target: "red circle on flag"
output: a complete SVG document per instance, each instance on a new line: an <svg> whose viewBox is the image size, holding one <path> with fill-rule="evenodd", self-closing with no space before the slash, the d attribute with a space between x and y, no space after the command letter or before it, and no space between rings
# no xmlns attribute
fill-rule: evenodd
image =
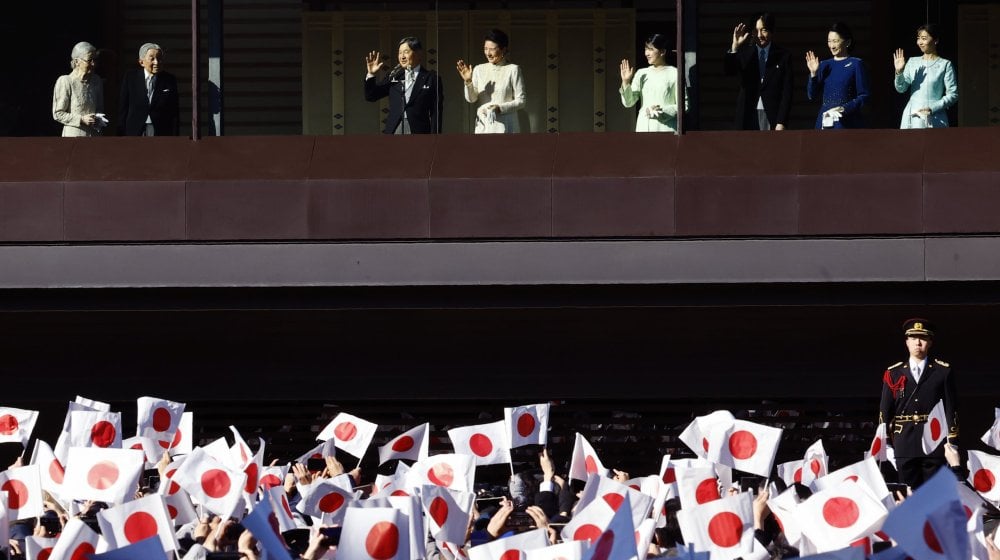
<svg viewBox="0 0 1000 560"><path fill-rule="evenodd" d="M414 440L411 436L407 435L402 435L394 441L391 447L391 450L397 452L405 452L411 450L415 444Z"/></svg>
<svg viewBox="0 0 1000 560"><path fill-rule="evenodd" d="M71 555L70 560L87 560L90 555L94 554L95 550L94 546L89 543L85 542L78 545Z"/></svg>
<svg viewBox="0 0 1000 560"><path fill-rule="evenodd" d="M49 547L40 551L37 556L37 560L47 560L50 558L53 548L54 547Z"/></svg>
<svg viewBox="0 0 1000 560"><path fill-rule="evenodd" d="M825 502L822 508L822 514L825 521L830 525L837 528L846 528L855 524L860 516L860 511L855 501L849 498L843 497L833 497Z"/></svg>
<svg viewBox="0 0 1000 560"><path fill-rule="evenodd" d="M334 435L338 440L346 442L351 440L356 436L358 431L356 426L351 422L343 422L337 425L334 430Z"/></svg>
<svg viewBox="0 0 1000 560"><path fill-rule="evenodd" d="M342 507L345 502L344 496L336 492L330 492L319 500L318 506L321 511L325 513L333 513Z"/></svg>
<svg viewBox="0 0 1000 560"><path fill-rule="evenodd" d="M164 407L157 407L154 411L152 417L152 426L155 431L159 432L163 432L169 429L172 419L169 411Z"/></svg>
<svg viewBox="0 0 1000 560"><path fill-rule="evenodd" d="M751 432L744 430L740 430L733 433L729 439L729 447L731 455L736 459L741 460L749 459L756 453L757 447L757 439Z"/></svg>
<svg viewBox="0 0 1000 560"><path fill-rule="evenodd" d="M624 501L624 496L616 493L607 493L602 497L605 502L615 511L619 509Z"/></svg>
<svg viewBox="0 0 1000 560"><path fill-rule="evenodd" d="M822 467L821 462L817 459L813 459L809 465L811 470L815 475L819 475Z"/></svg>
<svg viewBox="0 0 1000 560"><path fill-rule="evenodd" d="M143 511L136 511L130 515L125 521L124 526L124 536L129 543L134 543L156 535L158 534L157 522L153 516Z"/></svg>
<svg viewBox="0 0 1000 560"><path fill-rule="evenodd" d="M448 519L449 509L447 502L442 497L438 496L432 500L428 510L432 519L439 527L443 527Z"/></svg>
<svg viewBox="0 0 1000 560"><path fill-rule="evenodd" d="M584 462L585 464L585 469L587 474L594 474L598 472L597 462L593 456L587 455Z"/></svg>
<svg viewBox="0 0 1000 560"><path fill-rule="evenodd" d="M163 449L169 449L170 447L170 442L165 440L157 440L158 445Z"/></svg>
<svg viewBox="0 0 1000 560"><path fill-rule="evenodd" d="M258 483L259 469L257 463L249 463L244 471L247 477L244 490L247 493L252 493L256 490Z"/></svg>
<svg viewBox="0 0 1000 560"><path fill-rule="evenodd" d="M86 478L88 484L95 489L102 490L112 487L118 479L120 474L118 467L114 462L106 460L97 463L92 466L88 472Z"/></svg>
<svg viewBox="0 0 1000 560"><path fill-rule="evenodd" d="M433 484L446 487L450 487L454 480L454 470L449 464L441 462L436 464L429 469L427 473L427 477Z"/></svg>
<svg viewBox="0 0 1000 560"><path fill-rule="evenodd" d="M844 481L848 481L857 482L860 478L856 475L851 475L846 477L845 477Z"/></svg>
<svg viewBox="0 0 1000 560"><path fill-rule="evenodd" d="M13 434L18 430L19 424L15 416L6 414L0 417L0 435L8 436Z"/></svg>
<svg viewBox="0 0 1000 560"><path fill-rule="evenodd" d="M177 516L179 512L178 512L177 508L172 505L167 504L167 507L168 513L170 517L173 521Z"/></svg>
<svg viewBox="0 0 1000 560"><path fill-rule="evenodd" d="M498 560L519 560L521 557L521 551L518 549L511 549L506 551L502 554Z"/></svg>
<svg viewBox="0 0 1000 560"><path fill-rule="evenodd" d="M928 521L924 523L923 532L923 537L926 545L933 551L939 554L943 554L943 550L933 528Z"/></svg>
<svg viewBox="0 0 1000 560"><path fill-rule="evenodd" d="M286 495L282 493L281 498L281 504L285 512L289 518L294 518L294 515L291 509Z"/></svg>
<svg viewBox="0 0 1000 560"><path fill-rule="evenodd" d="M170 487L168 488L167 495L172 495L176 493L176 492L180 490L180 486L175 482L171 479L176 471L176 468L171 470L167 471L166 476L169 481L170 479Z"/></svg>
<svg viewBox="0 0 1000 560"><path fill-rule="evenodd" d="M695 492L695 499L698 504L703 504L712 501L717 500L721 498L719 491L717 478L708 478L699 483L696 487Z"/></svg>
<svg viewBox="0 0 1000 560"><path fill-rule="evenodd" d="M264 490L268 490L273 487L281 485L282 483L279 477L273 474L267 474L260 478L259 484Z"/></svg>
<svg viewBox="0 0 1000 560"><path fill-rule="evenodd" d="M573 540L586 540L592 543L601 536L602 530L594 524L584 524L577 528L573 535Z"/></svg>
<svg viewBox="0 0 1000 560"><path fill-rule="evenodd" d="M0 489L1 490L8 493L7 506L8 509L19 509L25 505L28 501L30 496L27 486L19 480L11 479L5 482Z"/></svg>
<svg viewBox="0 0 1000 560"><path fill-rule="evenodd" d="M802 468L800 467L795 470L793 476L793 481L796 483L801 483L802 479Z"/></svg>
<svg viewBox="0 0 1000 560"><path fill-rule="evenodd" d="M170 444L170 449L175 448L181 443L182 437L182 433L179 427L175 434L173 439Z"/></svg>
<svg viewBox="0 0 1000 560"><path fill-rule="evenodd" d="M881 438L876 437L872 443L870 454L873 456L877 455L881 451L882 445Z"/></svg>
<svg viewBox="0 0 1000 560"><path fill-rule="evenodd" d="M95 423L92 428L91 433L91 441L96 447L106 448L111 446L114 442L116 438L116 429L111 422L101 420Z"/></svg>
<svg viewBox="0 0 1000 560"><path fill-rule="evenodd" d="M967 521L972 518L973 512L968 506L964 505L963 506L966 515L966 519Z"/></svg>
<svg viewBox="0 0 1000 560"><path fill-rule="evenodd" d="M743 523L739 516L732 512L726 511L715 514L709 522L707 531L710 539L716 546L727 548L735 546L740 542L743 531Z"/></svg>
<svg viewBox="0 0 1000 560"><path fill-rule="evenodd" d="M64 469L57 459L53 459L49 465L48 472L50 477L55 483L59 484L63 484L64 474L65 470Z"/></svg>
<svg viewBox="0 0 1000 560"><path fill-rule="evenodd" d="M369 556L377 560L387 560L394 557L397 553L399 545L399 529L395 524L387 521L381 521L376 523L369 531L365 541L365 549Z"/></svg>
<svg viewBox="0 0 1000 560"><path fill-rule="evenodd" d="M517 428L518 434L522 437L527 437L533 433L537 423L535 417L529 413L524 413L517 419Z"/></svg>
<svg viewBox="0 0 1000 560"><path fill-rule="evenodd" d="M702 441L702 446L705 452L708 452L709 448L709 443L707 439L708 438L703 438Z"/></svg>
<svg viewBox="0 0 1000 560"><path fill-rule="evenodd" d="M992 472L987 469L978 469L973 476L973 487L979 492L989 492L994 487L996 480Z"/></svg>
<svg viewBox="0 0 1000 560"><path fill-rule="evenodd" d="M674 467L670 467L665 470L662 479L665 484L671 484L676 482L676 475Z"/></svg>
<svg viewBox="0 0 1000 560"><path fill-rule="evenodd" d="M493 452L493 444L489 437L483 434L477 433L471 436L469 440L469 447L472 452L479 457L487 457Z"/></svg>
<svg viewBox="0 0 1000 560"><path fill-rule="evenodd" d="M211 498L221 498L227 495L231 487L231 480L228 473L220 469L209 469L202 474L200 482L203 492Z"/></svg>
<svg viewBox="0 0 1000 560"><path fill-rule="evenodd" d="M931 438L934 440L938 440L941 434L941 424L938 418L931 418L930 424Z"/></svg>
<svg viewBox="0 0 1000 560"><path fill-rule="evenodd" d="M591 556L591 560L607 560L610 558L614 543L615 538L614 531L608 530L602 534L594 545L594 550Z"/></svg>
<svg viewBox="0 0 1000 560"><path fill-rule="evenodd" d="M390 495L391 496L409 496L409 494L403 490L399 489L398 490L394 490Z"/></svg>

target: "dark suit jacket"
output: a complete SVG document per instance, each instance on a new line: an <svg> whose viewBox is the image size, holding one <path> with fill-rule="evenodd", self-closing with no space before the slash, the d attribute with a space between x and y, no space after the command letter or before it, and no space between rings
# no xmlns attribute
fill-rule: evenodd
<svg viewBox="0 0 1000 560"><path fill-rule="evenodd" d="M365 80L364 88L365 100L373 102L389 96L389 112L383 132L387 134L393 134L402 119L404 111L412 133L419 134L437 133L441 130L443 96L439 76L434 72L421 67L415 78L409 101L405 101L403 73L398 73L398 78L388 76L380 82L376 76Z"/></svg>
<svg viewBox="0 0 1000 560"><path fill-rule="evenodd" d="M908 422L895 426L893 422L894 417L900 415L928 415L939 400L943 400L946 417L949 423L949 439L958 437L956 401L957 397L954 375L949 364L929 357L918 384L910 372L908 360L891 366L884 374L880 407L880 421L886 423L888 436L892 441L896 457L906 458L927 456L922 449L922 435L925 422ZM937 448L930 456L943 457L943 445ZM900 378L905 380L900 388ZM895 392L889 383L896 388ZM885 382L886 376L890 383Z"/></svg>
<svg viewBox="0 0 1000 560"><path fill-rule="evenodd" d="M155 74L153 95L151 101L147 96L144 69L138 68L127 72L122 82L118 119L118 135L142 136L147 116L151 117L155 136L175 136L179 134L179 114L178 95L176 78L171 74L162 70Z"/></svg>
<svg viewBox="0 0 1000 560"><path fill-rule="evenodd" d="M792 84L793 71L788 51L772 43L768 55L764 77L761 82L759 71L759 63L756 46L747 42L735 53L726 53L724 57L724 67L726 75L739 75L740 81L735 124L737 129L750 130L759 130L759 124L756 110L758 98L762 99L765 112L772 128L781 123L787 128L792 101L793 83Z"/></svg>

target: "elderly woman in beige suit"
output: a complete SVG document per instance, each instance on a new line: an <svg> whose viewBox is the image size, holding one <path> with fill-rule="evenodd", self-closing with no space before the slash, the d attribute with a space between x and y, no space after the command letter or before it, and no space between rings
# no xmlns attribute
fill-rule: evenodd
<svg viewBox="0 0 1000 560"><path fill-rule="evenodd" d="M62 137L82 137L98 135L107 122L103 117L103 85L101 79L93 71L96 63L97 49L88 42L80 42L74 46L71 55L71 72L58 78L54 88L52 112L55 120L63 125Z"/></svg>

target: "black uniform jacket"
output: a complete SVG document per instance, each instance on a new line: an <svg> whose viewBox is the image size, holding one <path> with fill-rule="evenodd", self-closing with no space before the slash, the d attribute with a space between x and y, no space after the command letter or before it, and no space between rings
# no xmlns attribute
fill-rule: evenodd
<svg viewBox="0 0 1000 560"><path fill-rule="evenodd" d="M895 364L887 369L883 375L883 381L880 408L880 422L886 423L888 436L893 445L896 456L904 458L925 456L922 447L922 434L926 421L896 421L899 416L928 415L939 400L943 400L945 413L949 426L948 440L958 437L958 428L956 404L957 396L954 375L950 364L929 357L918 384L910 371L908 361ZM943 444L929 456L943 456Z"/></svg>

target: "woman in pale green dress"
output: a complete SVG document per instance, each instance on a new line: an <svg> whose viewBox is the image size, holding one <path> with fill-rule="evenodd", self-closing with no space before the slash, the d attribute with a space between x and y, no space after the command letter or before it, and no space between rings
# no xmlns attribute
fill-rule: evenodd
<svg viewBox="0 0 1000 560"><path fill-rule="evenodd" d="M627 59L622 60L620 67L622 85L620 89L621 101L625 107L632 107L641 101L635 128L636 132L675 132L678 108L677 81L677 69L666 64L666 56L669 45L667 37L661 34L654 34L645 42L645 54L649 66L637 70L632 67ZM685 95L685 110L688 103Z"/></svg>

